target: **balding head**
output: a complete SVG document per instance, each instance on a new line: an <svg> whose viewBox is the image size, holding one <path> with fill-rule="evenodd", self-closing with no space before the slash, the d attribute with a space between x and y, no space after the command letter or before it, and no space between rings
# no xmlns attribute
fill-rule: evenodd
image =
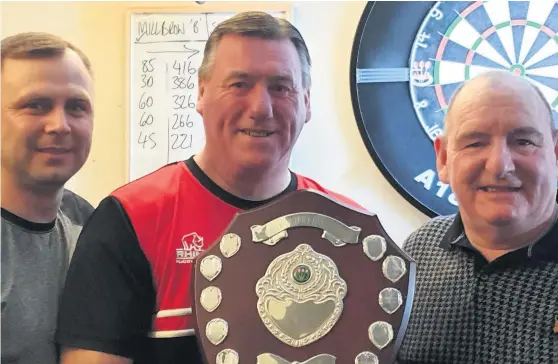
<svg viewBox="0 0 558 364"><path fill-rule="evenodd" d="M483 73L464 83L456 90L449 104L444 123L444 137L448 136L455 121L459 119L464 105L471 105L479 104L498 97L505 97L516 98L518 102L524 102L532 107L541 108L541 113L545 119L547 118L553 135L558 135L558 130L553 120L552 111L549 103L539 89L525 78L513 74L507 71L491 71Z"/></svg>
<svg viewBox="0 0 558 364"><path fill-rule="evenodd" d="M442 138L437 138L434 143L439 180L449 184L458 202L463 223L468 235L480 241L494 239L494 246L507 247L518 236L527 237L529 232L538 231L552 216L556 203L556 185L558 178L558 152L557 135L552 120L552 112L544 96L526 79L508 72L487 72L465 83L452 99L447 116L447 134Z"/></svg>

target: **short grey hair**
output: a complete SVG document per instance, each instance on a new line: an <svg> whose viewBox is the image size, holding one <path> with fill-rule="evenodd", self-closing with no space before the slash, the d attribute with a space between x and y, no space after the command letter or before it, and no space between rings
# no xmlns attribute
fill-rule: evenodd
<svg viewBox="0 0 558 364"><path fill-rule="evenodd" d="M305 89L310 88L311 84L311 77L310 73L311 65L311 60L309 52L305 42L302 36L296 27L286 20L281 18L276 18L269 14L264 12L250 11L252 12L242 12L224 21L217 26L211 34L205 46L203 60L199 70L199 75L200 79L208 79L214 62L215 52L218 45L223 36L229 34L273 40L289 39L296 49L300 60L302 75L302 84Z"/></svg>
<svg viewBox="0 0 558 364"><path fill-rule="evenodd" d="M554 120L553 113L551 106L544 95L538 87L530 81L526 81L527 83L535 92L547 111L549 116L551 132L554 137L558 136L558 120ZM472 79L462 83L454 92L450 100L444 120L443 137L447 136L449 116L452 109L458 97L461 92ZM480 75L476 78L485 78L491 80L500 73L508 71L491 71ZM513 77L519 77L518 75Z"/></svg>

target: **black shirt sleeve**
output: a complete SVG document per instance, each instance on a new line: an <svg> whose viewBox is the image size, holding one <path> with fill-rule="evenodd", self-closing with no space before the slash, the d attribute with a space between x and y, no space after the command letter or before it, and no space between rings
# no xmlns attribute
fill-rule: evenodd
<svg viewBox="0 0 558 364"><path fill-rule="evenodd" d="M99 205L81 232L68 273L65 287L61 299L56 340L60 345L108 353L134 359L142 357L148 349L148 333L151 329L152 319L155 309L156 295L150 265L141 248L132 225L124 209L115 197L106 197Z"/></svg>

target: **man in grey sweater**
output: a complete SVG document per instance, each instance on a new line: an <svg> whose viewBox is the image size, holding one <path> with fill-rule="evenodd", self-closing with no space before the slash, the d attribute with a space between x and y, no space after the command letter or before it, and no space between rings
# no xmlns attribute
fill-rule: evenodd
<svg viewBox="0 0 558 364"><path fill-rule="evenodd" d="M1 364L56 364L59 358L53 339L59 298L77 237L86 220L94 208L82 198L64 188L65 184L84 164L90 152L93 123L93 82L90 63L82 51L60 38L46 33L22 33L2 40L1 49L1 230Z"/></svg>

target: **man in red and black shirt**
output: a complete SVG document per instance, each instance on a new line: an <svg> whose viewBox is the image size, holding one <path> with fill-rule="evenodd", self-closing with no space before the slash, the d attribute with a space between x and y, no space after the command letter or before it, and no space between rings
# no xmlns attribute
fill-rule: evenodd
<svg viewBox="0 0 558 364"><path fill-rule="evenodd" d="M206 145L202 152L184 162L171 164L118 189L102 201L81 234L69 272L60 310L57 340L62 346L62 364L181 363L197 364L202 362L194 335L189 284L194 259L219 237L237 212L259 206L294 190L309 188L328 193L355 206L354 202L326 190L310 179L292 172L288 168L291 151L304 125L310 118L310 57L302 36L290 23L263 13L242 13L220 24L208 39L199 76L199 92L197 110L203 117L206 134Z"/></svg>

